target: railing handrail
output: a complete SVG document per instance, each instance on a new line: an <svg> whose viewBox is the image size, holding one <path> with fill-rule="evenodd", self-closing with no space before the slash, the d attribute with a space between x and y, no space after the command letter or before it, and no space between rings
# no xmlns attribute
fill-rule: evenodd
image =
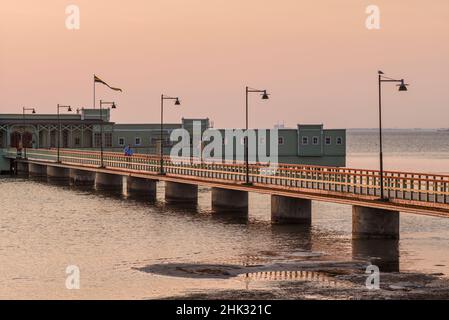
<svg viewBox="0 0 449 320"><path fill-rule="evenodd" d="M292 187L299 192L324 192L329 195L337 193L350 198L360 195L371 196L375 199L381 187L388 193L389 197L404 201L418 201L419 205L441 206L445 209L449 208L449 176L432 174L395 172L393 175L387 171L383 186L380 185L379 171L373 170L327 167L319 166L280 164L274 172L270 172L270 166L251 164L249 168L249 178L256 183L269 186L275 190L283 186ZM176 177L201 178L212 181L219 181L223 180L236 182L245 180L246 168L243 163L223 163L212 161L197 161L191 162L192 158L181 157L173 159L169 157L164 157L166 173ZM159 173L160 161L159 156L136 154L132 156L126 156L122 153L114 152L105 152L103 160L106 169L135 173L150 173L155 174ZM88 150L62 149L59 155L62 164L76 165L93 168L100 168L100 152ZM29 160L45 161L54 162L56 158L56 149L30 149L27 153ZM9 148L8 155L15 157L18 153Z"/></svg>
<svg viewBox="0 0 449 320"><path fill-rule="evenodd" d="M304 173L307 175L310 174L316 174L324 176L334 176L338 175L343 176L364 177L375 178L379 178L379 176L355 172L322 171L316 171L303 169L301 170L290 170L293 172L300 175ZM446 180L430 179L426 178L412 177L408 177L388 176L384 178L388 181L389 180L414 181L415 182L433 182L437 183L446 182ZM222 173L228 173L231 171L219 170L214 170L202 168L191 167L190 169L200 170L204 170L209 172ZM214 165L222 167L224 166L236 168L237 167L241 168L241 166L224 165L220 163L197 163L196 165ZM302 178L285 176L281 175L276 175L277 177L281 177L291 179L303 180L304 181L308 180L312 181L312 179L306 179ZM60 155L64 158L75 158L63 154L69 154L74 152L68 151L61 151ZM107 160L111 162L125 165L130 163L126 161L119 161ZM113 155L116 157L124 159L128 157L121 154ZM167 162L165 167L169 166L175 168L180 167ZM259 173L257 175L264 177L273 175L266 175ZM267 167L251 167L250 169L265 168ZM35 152L39 149L37 149L29 155L34 154L41 155ZM135 164L144 165L144 163L131 162ZM288 169L281 169L280 172L285 171L291 171ZM82 154L85 152L79 153L78 151L74 154ZM88 153L98 155L94 152ZM317 179L313 179L313 181L320 181ZM182 164L189 164L187 161ZM157 166L157 164L153 164L153 166ZM256 174L251 173L252 176ZM133 159L134 155L130 158ZM96 159L94 158L88 158L91 159Z"/></svg>
<svg viewBox="0 0 449 320"><path fill-rule="evenodd" d="M376 177L381 174L379 170L371 169L362 169L342 167L319 166L311 165L295 164L277 163L278 170L294 172L331 172L335 174L351 175ZM431 173L419 172L395 171L386 170L384 173L386 179L398 178L393 175L405 175L404 179L419 179L422 181L429 181L438 180L436 178L449 179L449 175ZM232 167L232 168L241 167L241 168L246 166L243 162L235 161L231 163L211 161L206 159L201 160L197 158L181 157L174 157L164 156L164 161L170 161L174 159L177 161L190 163L193 159L195 164L200 163L209 164ZM64 149L59 152L62 154L67 152L79 154L99 155L99 151L72 149ZM143 159L160 161L160 157L156 155L138 154L134 154L132 157ZM104 156L124 156L124 153L104 151ZM251 169L269 168L267 165L250 163ZM50 148L48 149L36 149L28 150L28 153L39 150L56 152L56 148ZM434 179L420 178L423 176L434 177ZM411 177L406 176L411 175Z"/></svg>

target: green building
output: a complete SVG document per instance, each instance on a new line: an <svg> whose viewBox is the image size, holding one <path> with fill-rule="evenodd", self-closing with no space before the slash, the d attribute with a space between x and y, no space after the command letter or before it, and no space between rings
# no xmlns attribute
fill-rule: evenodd
<svg viewBox="0 0 449 320"><path fill-rule="evenodd" d="M337 166L341 167L346 165L346 130L342 129L324 129L322 125L298 125L297 128L279 128L277 131L277 146L273 145L277 150L278 163L301 164L305 164L325 166ZM273 150L272 145L276 143L276 137L270 137L274 132L269 129L254 129L252 136L249 134L249 145L248 150L249 158L253 162L267 162L262 156L270 157ZM243 160L245 153L245 140L244 129L236 133L228 129L217 129L223 137L221 155L228 160Z"/></svg>
<svg viewBox="0 0 449 320"><path fill-rule="evenodd" d="M0 155L2 149L22 147L33 148L56 148L59 128L61 124L60 146L64 148L79 149L99 149L101 142L101 126L103 126L103 145L105 150L121 152L125 146L130 145L136 153L158 154L160 150L160 124L119 124L110 121L110 109L103 109L101 118L99 109L79 109L73 114L61 114L59 118L54 114L0 114ZM346 129L324 129L322 125L304 125L300 124L295 128L278 128L278 158L280 163L305 164L331 166L346 166ZM238 135L226 137L226 133L231 129L213 129L208 118L190 119L183 118L180 123L168 123L163 125L163 138L164 154L170 154L171 149L177 142L171 141L170 136L175 129L186 129L193 137L194 125L200 125L202 133L220 132L223 137L222 144L223 159L231 160L238 160L237 150L242 150L244 143L244 137ZM256 129L253 134L257 140L255 149L249 148L250 159L264 160L258 158L259 148L265 147L269 156L271 136L270 130ZM195 141L189 140L190 150L200 142L199 150L206 148L209 142L203 142ZM9 166L5 169L5 163L0 159L1 170L8 170ZM229 157L229 146L231 142L233 146L233 153Z"/></svg>

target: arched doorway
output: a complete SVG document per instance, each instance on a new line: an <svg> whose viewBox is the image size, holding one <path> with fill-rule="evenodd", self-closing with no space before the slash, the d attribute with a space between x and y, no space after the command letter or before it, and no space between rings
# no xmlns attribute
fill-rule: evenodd
<svg viewBox="0 0 449 320"><path fill-rule="evenodd" d="M57 145L57 132L56 130L52 130L51 132L50 130L50 146L51 148L55 148Z"/></svg>
<svg viewBox="0 0 449 320"><path fill-rule="evenodd" d="M10 146L14 148L17 148L21 146L21 133L16 131L13 131L10 137Z"/></svg>
<svg viewBox="0 0 449 320"><path fill-rule="evenodd" d="M67 130L63 130L62 133L62 141L61 146L64 148L68 148L69 146L69 131Z"/></svg>
<svg viewBox="0 0 449 320"><path fill-rule="evenodd" d="M5 136L4 132L1 129L0 132L0 148L4 148L6 147Z"/></svg>
<svg viewBox="0 0 449 320"><path fill-rule="evenodd" d="M22 138L22 133L17 131L15 131L11 134L10 139L10 146L16 148L21 147L28 148L32 148L33 146L33 134L27 131L23 133L23 141Z"/></svg>
<svg viewBox="0 0 449 320"><path fill-rule="evenodd" d="M33 135L29 132L25 132L23 135L23 139L22 143L24 148L32 148L33 146Z"/></svg>

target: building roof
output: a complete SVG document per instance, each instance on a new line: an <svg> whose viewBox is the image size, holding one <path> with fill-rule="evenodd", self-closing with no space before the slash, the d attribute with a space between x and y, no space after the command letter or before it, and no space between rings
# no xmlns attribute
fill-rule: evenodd
<svg viewBox="0 0 449 320"><path fill-rule="evenodd" d="M136 124L128 124L118 123L114 125L114 128L119 129L124 129L122 130L131 129L135 130L138 129L160 129L160 123L156 123ZM181 128L182 125L179 123L164 123L162 128Z"/></svg>
<svg viewBox="0 0 449 320"><path fill-rule="evenodd" d="M23 114L0 114L0 125L33 124L31 125L46 124L58 124L60 120L62 124L90 125L99 124L115 124L112 122L107 121L103 121L98 117L94 117L84 118L85 114L81 113L71 114L64 113L59 115L59 120L57 114L25 114L25 118Z"/></svg>
<svg viewBox="0 0 449 320"><path fill-rule="evenodd" d="M55 124L59 124L58 119L25 119L25 121L22 119L0 119L0 125L25 125L23 124L32 125L36 125L43 124L41 125ZM105 125L110 125L115 123L111 122L104 122L98 119L90 119L86 120L76 119L69 119L61 118L61 124L69 124L82 125L80 124L88 125L92 125L99 124L103 123Z"/></svg>

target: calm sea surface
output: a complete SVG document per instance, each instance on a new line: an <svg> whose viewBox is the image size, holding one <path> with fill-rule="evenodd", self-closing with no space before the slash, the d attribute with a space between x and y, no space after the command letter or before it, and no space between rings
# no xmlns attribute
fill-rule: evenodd
<svg viewBox="0 0 449 320"><path fill-rule="evenodd" d="M368 253L354 251L351 239L351 207L327 203L313 202L313 227L271 226L270 221L270 198L264 195L250 194L249 220L244 220L211 214L209 190L200 187L199 204L197 208L183 209L166 205L163 200L163 184L158 184L158 202L152 203L66 186L59 186L26 178L0 177L0 298L107 298L129 298L133 299L160 298L219 289L243 289L248 285L243 278L223 279L206 279L175 277L143 272L137 269L150 265L166 263L219 264L232 264L241 265L255 263L285 262L304 259L316 259L349 261L356 257L364 257ZM449 220L401 213L401 235L398 258L401 271L417 271L425 273L443 273L449 277ZM449 173L449 132L420 131L388 131L385 135L385 165L387 169ZM377 168L377 137L374 131L348 131L348 167ZM66 268L71 264L80 268L81 290L66 290ZM248 287L256 289L260 286L256 281Z"/></svg>

